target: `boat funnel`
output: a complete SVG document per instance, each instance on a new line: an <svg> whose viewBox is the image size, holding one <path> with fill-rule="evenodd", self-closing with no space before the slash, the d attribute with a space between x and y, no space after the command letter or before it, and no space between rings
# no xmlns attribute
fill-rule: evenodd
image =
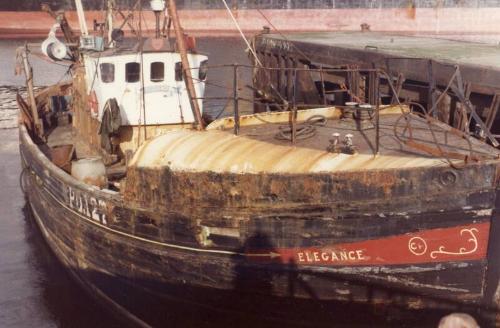
<svg viewBox="0 0 500 328"><path fill-rule="evenodd" d="M44 54L50 58L55 61L60 61L64 59L67 55L68 51L66 45L57 39L55 35L56 31L60 26L59 24L54 24L50 31L47 39L43 41L42 46L41 44L41 49Z"/></svg>

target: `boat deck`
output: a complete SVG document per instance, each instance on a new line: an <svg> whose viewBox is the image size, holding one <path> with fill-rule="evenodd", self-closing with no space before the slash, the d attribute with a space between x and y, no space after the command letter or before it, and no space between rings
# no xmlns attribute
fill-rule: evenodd
<svg viewBox="0 0 500 328"><path fill-rule="evenodd" d="M324 126L313 125L316 132L314 136L306 139L297 139L295 147L306 148L320 150L326 150L334 133L339 133L341 144L347 134L353 135L353 143L357 153L364 155L374 155L376 151L376 127L371 121L359 121L346 118L336 120L327 120ZM379 156L409 156L408 151L401 142L395 136L394 125L398 125L397 133L401 136L402 140L408 140L408 132L402 135L406 124L399 114L381 115L380 126L380 137ZM243 127L240 132L241 136L283 146L291 146L291 141L283 140L278 137L280 129L289 125L277 124L267 124L263 125ZM448 137L446 142L445 131L434 125L433 129L440 146L447 150L462 153L466 155L469 151L468 144L464 139L453 137L446 133ZM435 144L429 126L423 119L412 116L412 135L415 141L431 145ZM484 152L486 149L479 144L475 146L475 152ZM306 122L298 122L297 130L308 125ZM420 157L427 155L417 152L412 152L411 156Z"/></svg>
<svg viewBox="0 0 500 328"><path fill-rule="evenodd" d="M458 135L451 132L450 128L440 123L428 124L424 119L410 114L412 141L420 146L408 147L409 133L401 113L392 112L380 116L380 143L378 155L376 151L376 130L373 124L368 121L361 122L350 118L344 119L332 114L333 109L324 109L329 118L324 126L313 125L314 132L312 136L306 139L298 139L294 146L290 140L281 140L278 135L282 129L289 127L288 121L289 113L259 114L242 118L242 125L238 137L233 134L230 118L217 123L206 132L174 131L150 140L137 153L131 165L145 167L168 166L172 169L182 171L203 171L245 173L300 173L422 167L449 165L449 160L457 163L463 163L465 157L498 158L499 152L486 144L469 138L471 143ZM354 155L342 150L342 143L348 133L353 135ZM334 132L340 135L340 148L338 152L327 151ZM433 149L444 156L431 155L428 149ZM303 127L308 121L298 121L297 129ZM269 118L281 114L281 119ZM318 114L311 111L309 117ZM396 135L394 128L397 124ZM470 148L474 150L471 155Z"/></svg>

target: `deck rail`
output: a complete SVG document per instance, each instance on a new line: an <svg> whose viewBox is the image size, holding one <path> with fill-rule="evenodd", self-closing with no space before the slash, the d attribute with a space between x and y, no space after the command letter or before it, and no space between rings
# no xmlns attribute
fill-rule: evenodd
<svg viewBox="0 0 500 328"><path fill-rule="evenodd" d="M253 103L255 109L267 111L279 110L293 112L289 121L290 141L294 145L297 140L297 110L318 107L335 107L344 111L349 109L349 101L371 106L359 106L355 110L368 112L369 118L375 129L374 156L380 152L380 111L383 105L395 105L401 109L401 115L393 128L395 137L404 145L432 155L445 158L451 166L457 167L455 160L478 161L484 158L484 154L475 152L472 141L472 137L489 143L496 147L499 145L495 135L490 132L489 123L483 122L466 96L461 79L460 68L456 66L455 71L446 88L437 99L433 99L428 109L416 102L400 100L399 93L404 77L391 75L384 70L379 68L369 69L354 67L268 67L240 64L209 65L208 70L220 69L231 70L232 84L227 96L207 97L197 98L205 100L222 100L227 101L226 105L232 104L232 110L226 113L234 118L234 135L240 134L240 102ZM438 106L450 91L464 104L468 119L461 130L439 121L437 114ZM437 131L458 136L466 141L468 146L468 155L447 151L438 139ZM423 118L433 141L433 146L424 145L413 137L412 121L417 117ZM305 102L299 97L299 93L304 93L303 77L304 73L317 79L314 83L316 90L321 96L317 102ZM346 83L340 84L340 88L333 89L324 76L332 73L345 76ZM244 70L250 71L255 85L256 79L263 88L241 84L240 76ZM480 129L480 133L469 131L473 120ZM246 88L253 90L253 96L243 96L242 91ZM335 96L341 94L343 103L338 103ZM402 133L397 132L402 121Z"/></svg>

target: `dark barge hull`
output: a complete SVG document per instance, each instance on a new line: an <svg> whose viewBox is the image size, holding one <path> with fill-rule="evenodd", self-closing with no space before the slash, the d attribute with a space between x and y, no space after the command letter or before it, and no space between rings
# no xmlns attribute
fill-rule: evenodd
<svg viewBox="0 0 500 328"><path fill-rule="evenodd" d="M352 173L321 178L335 183L342 191L338 205L344 209L335 221L328 217L319 209L307 208L303 211L275 209L287 215L256 215L253 221L240 226L241 242L223 233L211 240L219 247L204 247L199 241L193 224L179 212L158 212L127 204L119 193L94 188L77 181L51 163L29 137L25 128L20 126L20 149L23 162L23 184L36 220L46 240L61 262L94 292L115 302L115 310L129 312L129 319L141 323L142 319L157 325L169 319L164 307L171 299L200 304L211 310L238 311L251 315L319 324L341 308L341 301L375 305L385 304L418 310L432 308L446 310L482 308L495 311L498 307L497 288L500 278L500 268L495 260L500 253L497 207L497 168L495 163L471 165L454 173L453 186L448 186L450 167L441 167L424 170L396 170L356 179ZM399 184L399 194L384 200L376 200L388 192L383 188L398 188L398 183L380 188L387 179L402 181L426 180L428 185L407 188ZM175 176L170 172L162 172L169 175L171 183L182 185L187 180L215 181L226 178L209 174ZM322 235L321 242L327 245L343 245L344 255L334 247L329 255L320 253L310 239L311 235ZM246 177L228 176L234 184ZM423 193L429 195L418 200L410 195ZM371 201L356 203L355 198L363 196ZM219 210L215 208L207 217L215 218ZM131 183L139 177L137 172L129 177ZM282 225L289 218L292 229ZM377 256L368 256L370 251L379 252ZM429 260L420 260L420 256L429 256ZM136 309L135 304L148 304ZM145 189L143 197L151 197ZM222 226L225 218L219 218Z"/></svg>
<svg viewBox="0 0 500 328"><path fill-rule="evenodd" d="M345 67L376 68L384 71L392 77L398 93L397 97L403 102L416 102L429 109L451 82L454 74L458 74L460 81L465 87L465 96L471 103L478 114L487 124L492 133L496 134L500 133L500 119L498 113L500 89L500 64L497 59L500 55L500 51L496 45L403 35L368 31L369 32L328 32L276 34L260 34L255 37L255 50L264 66L274 68L295 68L326 69L340 66ZM342 74L326 71L320 79L319 74L302 74L299 78L297 102L306 104L329 103L342 106L345 101L352 101L346 93L342 93L339 86L343 84L349 86L349 78ZM462 129L459 117L462 106L454 93L450 92L438 105L439 118L447 124ZM268 79L263 79L258 76L254 77L255 88L266 90L267 84L272 83L282 96L291 102L289 81L285 75L276 73ZM386 97L382 100L386 102L394 101L393 92L386 84L381 87ZM322 79L325 84L326 98L319 86ZM261 105L256 111L265 110ZM328 99L335 94L335 100ZM361 91L363 97L368 95ZM373 103L369 98L366 102Z"/></svg>

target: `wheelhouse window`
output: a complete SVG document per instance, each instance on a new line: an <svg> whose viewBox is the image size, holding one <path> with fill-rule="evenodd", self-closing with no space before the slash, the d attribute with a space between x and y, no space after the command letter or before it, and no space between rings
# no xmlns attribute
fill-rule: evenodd
<svg viewBox="0 0 500 328"><path fill-rule="evenodd" d="M140 72L141 74L140 68L140 64L135 62L131 62L126 64L126 82L133 83L138 82L140 79Z"/></svg>
<svg viewBox="0 0 500 328"><path fill-rule="evenodd" d="M183 79L182 64L181 62L177 62L175 65L175 80L178 81L182 81Z"/></svg>
<svg viewBox="0 0 500 328"><path fill-rule="evenodd" d="M154 62L152 63L151 64L151 73L150 80L153 82L160 82L164 81L165 71L163 62Z"/></svg>
<svg viewBox="0 0 500 328"><path fill-rule="evenodd" d="M199 78L199 80L204 81L206 80L208 71L208 60L205 60L201 62L199 69L199 74L198 72Z"/></svg>
<svg viewBox="0 0 500 328"><path fill-rule="evenodd" d="M114 82L115 76L115 68L114 64L110 63L103 63L99 65L101 66L100 67L101 81L104 83L110 83Z"/></svg>

